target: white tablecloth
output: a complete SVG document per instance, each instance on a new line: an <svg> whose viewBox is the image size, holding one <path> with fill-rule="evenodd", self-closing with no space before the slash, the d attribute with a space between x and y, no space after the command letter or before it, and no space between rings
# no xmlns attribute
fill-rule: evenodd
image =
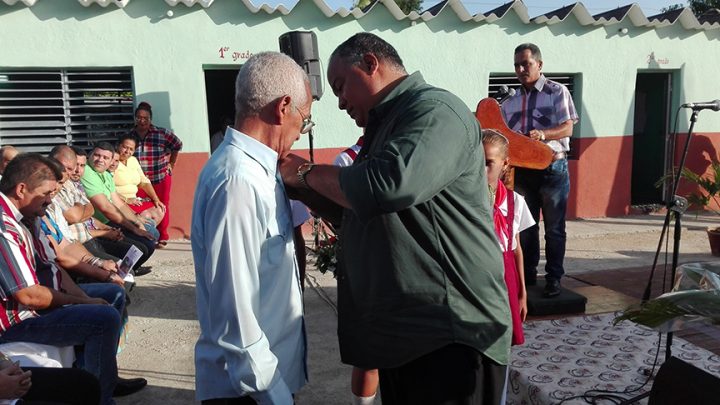
<svg viewBox="0 0 720 405"><path fill-rule="evenodd" d="M526 341L525 345L513 347L510 367L507 405L535 404L540 405L555 404L568 397L582 394L591 389L597 389L617 391L632 390L641 386L647 379L647 372L652 369L658 344L658 333L628 321L612 326L616 314L603 314L568 318L559 320L527 322L524 326ZM672 355L714 375L720 376L720 357L674 336ZM657 372L665 358L665 337L663 333L660 354L653 375ZM651 379L643 388L625 396L631 397L652 388ZM587 404L580 398L563 402L563 404Z"/></svg>

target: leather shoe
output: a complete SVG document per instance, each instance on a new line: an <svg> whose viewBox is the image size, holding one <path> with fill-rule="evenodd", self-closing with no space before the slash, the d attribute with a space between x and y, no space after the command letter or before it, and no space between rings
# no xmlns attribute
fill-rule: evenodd
<svg viewBox="0 0 720 405"><path fill-rule="evenodd" d="M147 384L147 380L143 378L138 378L126 379L118 377L116 386L113 393L113 397L117 397L126 396L134 393L145 387Z"/></svg>
<svg viewBox="0 0 720 405"><path fill-rule="evenodd" d="M543 294L544 297L549 298L555 297L559 295L561 291L560 281L555 279L547 279Z"/></svg>
<svg viewBox="0 0 720 405"><path fill-rule="evenodd" d="M142 266L134 270L134 275L135 277L139 277L147 274L151 272L152 271L150 267L146 266Z"/></svg>

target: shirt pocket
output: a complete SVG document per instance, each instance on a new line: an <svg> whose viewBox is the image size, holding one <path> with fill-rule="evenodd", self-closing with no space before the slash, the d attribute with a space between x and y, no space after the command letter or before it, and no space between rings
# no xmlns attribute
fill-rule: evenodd
<svg viewBox="0 0 720 405"><path fill-rule="evenodd" d="M262 261L269 266L274 268L283 265L287 255L287 251L292 249L288 246L293 236L291 218L287 209L275 209L275 215L270 218L267 229L263 249Z"/></svg>
<svg viewBox="0 0 720 405"><path fill-rule="evenodd" d="M551 108L545 107L541 107L535 109L532 114L535 122L540 125L535 125L535 129L543 129L552 127L552 121L551 117L553 117L554 113Z"/></svg>
<svg viewBox="0 0 720 405"><path fill-rule="evenodd" d="M288 248L288 241L285 235L279 234L277 235L269 236L263 243L262 255L261 259L266 268L275 269L279 269L286 263L286 259Z"/></svg>

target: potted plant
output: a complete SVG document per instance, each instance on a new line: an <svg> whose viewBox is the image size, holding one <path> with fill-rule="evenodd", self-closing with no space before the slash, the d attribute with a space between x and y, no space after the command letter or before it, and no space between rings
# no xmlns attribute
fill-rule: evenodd
<svg viewBox="0 0 720 405"><path fill-rule="evenodd" d="M697 173L685 167L681 172L681 178L697 186L699 191L691 193L687 196L688 202L693 205L704 209L708 209L720 215L720 162L715 159L711 163L709 172L701 173ZM715 256L720 256L720 227L715 226L707 228L707 232L712 254ZM659 186L670 176L668 175L660 179L656 185Z"/></svg>
<svg viewBox="0 0 720 405"><path fill-rule="evenodd" d="M669 332L685 329L690 323L702 322L720 325L720 262L703 262L701 263L688 263L678 267L672 291L650 300L644 303L632 305L615 319L615 325L623 320L630 320L634 322L662 332Z"/></svg>

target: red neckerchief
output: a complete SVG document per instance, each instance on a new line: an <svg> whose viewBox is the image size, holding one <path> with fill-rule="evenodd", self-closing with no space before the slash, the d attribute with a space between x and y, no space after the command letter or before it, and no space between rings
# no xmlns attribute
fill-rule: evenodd
<svg viewBox="0 0 720 405"><path fill-rule="evenodd" d="M508 192L502 181L498 180L493 208L493 216L495 232L499 242L504 251L508 250L511 235L507 234L509 230L506 217L501 212L500 208L507 198Z"/></svg>

